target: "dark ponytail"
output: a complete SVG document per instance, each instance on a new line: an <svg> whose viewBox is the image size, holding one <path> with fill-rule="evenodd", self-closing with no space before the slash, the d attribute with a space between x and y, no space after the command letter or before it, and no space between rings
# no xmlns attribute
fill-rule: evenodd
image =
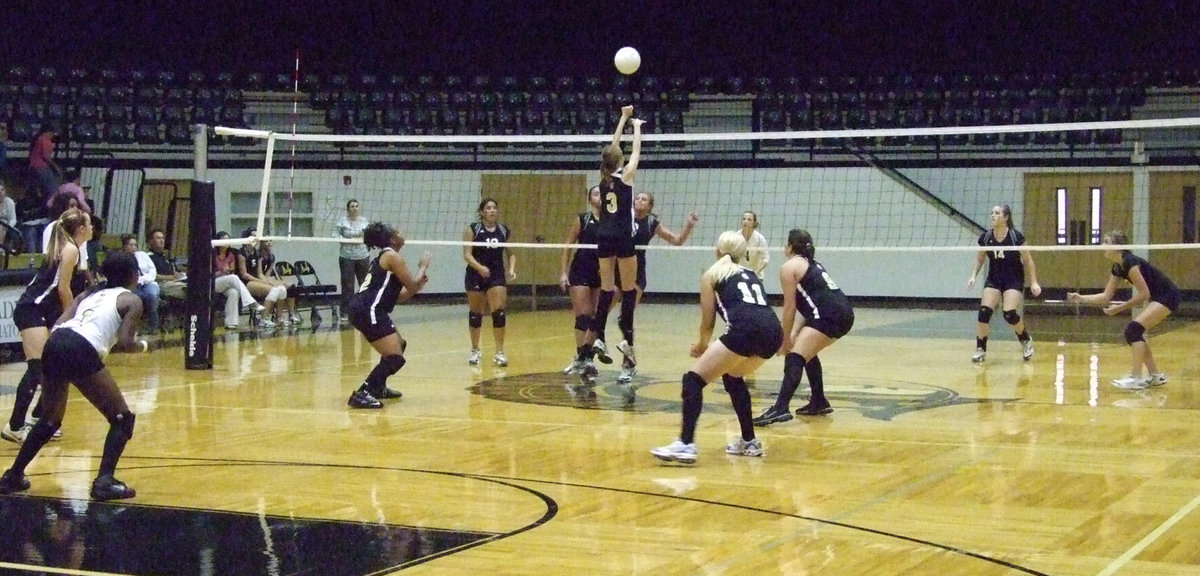
<svg viewBox="0 0 1200 576"><path fill-rule="evenodd" d="M381 249L390 246L394 229L388 225L382 222L372 222L365 227L363 234L363 240L368 249L372 249L377 248Z"/></svg>
<svg viewBox="0 0 1200 576"><path fill-rule="evenodd" d="M788 235L788 244L794 254L802 256L808 259L814 258L815 254L815 248L811 234L807 230L801 229L792 229Z"/></svg>

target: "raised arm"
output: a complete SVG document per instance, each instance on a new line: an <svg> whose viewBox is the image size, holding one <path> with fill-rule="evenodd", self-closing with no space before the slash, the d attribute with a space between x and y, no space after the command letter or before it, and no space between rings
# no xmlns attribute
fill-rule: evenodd
<svg viewBox="0 0 1200 576"><path fill-rule="evenodd" d="M431 252L424 252L419 260L417 273L413 275L408 269L403 258L397 252L386 252L380 258L380 266L395 274L397 278L402 284L403 288L400 298L402 301L412 297L422 289L428 281L427 271L431 261Z"/></svg>
<svg viewBox="0 0 1200 576"><path fill-rule="evenodd" d="M614 146L619 147L625 124L632 115L633 109L633 105L628 105L621 108L621 115L613 135L612 144Z"/></svg>
<svg viewBox="0 0 1200 576"><path fill-rule="evenodd" d="M660 238L672 245L679 246L685 243L690 236L699 218L695 212L691 212L683 227L682 233L676 234L661 224L655 229L655 234Z"/></svg>
<svg viewBox="0 0 1200 576"><path fill-rule="evenodd" d="M641 127L645 120L633 119L631 122L634 130L632 147L629 159L622 173L622 181L628 184L632 185L635 179L638 165L640 159L641 137Z"/></svg>

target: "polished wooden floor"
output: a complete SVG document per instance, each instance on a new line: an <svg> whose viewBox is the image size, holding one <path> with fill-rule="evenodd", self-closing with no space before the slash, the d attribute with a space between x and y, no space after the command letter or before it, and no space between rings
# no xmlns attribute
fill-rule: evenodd
<svg viewBox="0 0 1200 576"><path fill-rule="evenodd" d="M836 413L759 429L768 452L761 458L727 457L722 448L738 429L721 386L709 386L697 440L702 453L695 467L662 465L647 452L679 434L678 383L698 321L693 305L647 304L638 309L640 372L633 395L616 385L611 366L592 390L559 373L573 353L568 310L513 313L508 327L508 368L466 366L465 306L399 306L394 317L409 342L407 367L391 381L405 396L376 411L348 410L345 400L377 360L354 330L326 329L219 335L214 371L184 371L181 348L109 360L139 420L117 475L139 490L136 499L113 505L86 502L108 425L78 394L73 396L60 441L50 444L29 469L33 487L25 496L0 497L8 537L31 540L5 546L0 569L17 574L40 572L43 563L73 569L52 573L191 574L484 574L1161 575L1200 574L1200 374L1196 363L1200 326L1187 319L1171 319L1150 341L1170 383L1141 393L1121 391L1108 383L1128 371L1128 348L1119 344L1120 319L1048 315L1029 318L1038 353L1026 364L1006 326L997 320L986 365L972 366L974 312L860 309L853 333L822 355L826 385ZM755 412L768 406L778 388L783 360L775 358L754 375ZM24 363L0 366L5 414ZM11 460L16 445L2 443L0 459ZM40 523L37 531L11 528L26 522ZM485 360L494 351L485 326Z"/></svg>

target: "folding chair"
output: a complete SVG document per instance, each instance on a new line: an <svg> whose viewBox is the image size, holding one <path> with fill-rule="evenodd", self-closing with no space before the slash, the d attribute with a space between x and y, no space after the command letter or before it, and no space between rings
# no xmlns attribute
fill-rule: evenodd
<svg viewBox="0 0 1200 576"><path fill-rule="evenodd" d="M296 283L288 288L288 297L295 297L299 302L307 303L310 310L310 320L314 325L322 321L318 308L327 307L335 316L337 308L336 299L332 297L337 291L337 286L330 284L322 284L315 270L309 262L304 260L298 260L292 264L282 261L277 262L275 266L276 272L280 278L292 277L296 278ZM323 306L319 303L323 300L330 304Z"/></svg>

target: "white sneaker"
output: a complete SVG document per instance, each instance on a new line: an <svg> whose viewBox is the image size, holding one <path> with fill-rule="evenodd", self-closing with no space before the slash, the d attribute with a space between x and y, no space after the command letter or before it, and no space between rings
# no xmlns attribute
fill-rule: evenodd
<svg viewBox="0 0 1200 576"><path fill-rule="evenodd" d="M690 444L686 444L678 439L669 445L656 448L650 450L651 454L663 461L673 461L688 464L692 464L696 462L698 457L698 452L694 443Z"/></svg>
<svg viewBox="0 0 1200 576"><path fill-rule="evenodd" d="M1022 353L1024 361L1029 361L1033 357L1034 353L1033 341L1031 337L1026 342L1022 343Z"/></svg>
<svg viewBox="0 0 1200 576"><path fill-rule="evenodd" d="M582 361L575 357L567 367L563 369L562 374L567 375L576 375L582 373Z"/></svg>
<svg viewBox="0 0 1200 576"><path fill-rule="evenodd" d="M971 357L971 362L976 363L981 363L985 361L986 351L982 348L977 348L975 352Z"/></svg>
<svg viewBox="0 0 1200 576"><path fill-rule="evenodd" d="M1168 380L1166 373L1158 373L1150 374L1148 378L1148 387L1154 387L1161 386L1166 384Z"/></svg>
<svg viewBox="0 0 1200 576"><path fill-rule="evenodd" d="M598 376L599 372L593 361L587 360L582 363L579 374L585 380L593 381Z"/></svg>
<svg viewBox="0 0 1200 576"><path fill-rule="evenodd" d="M296 313L291 316L291 321L292 325L297 326L302 326L302 317Z"/></svg>
<svg viewBox="0 0 1200 576"><path fill-rule="evenodd" d="M248 312L253 311L257 313L265 312L266 308L262 305L257 303L252 303L243 307L243 310Z"/></svg>
<svg viewBox="0 0 1200 576"><path fill-rule="evenodd" d="M637 374L637 369L635 365L624 364L617 380L619 383L626 384L630 383Z"/></svg>
<svg viewBox="0 0 1200 576"><path fill-rule="evenodd" d="M623 340L618 344L617 348L626 358L631 366L635 366L637 364L633 345L624 340Z"/></svg>
<svg viewBox="0 0 1200 576"><path fill-rule="evenodd" d="M275 322L269 319L264 318L259 321L260 328L269 330L275 328L276 326Z"/></svg>
<svg viewBox="0 0 1200 576"><path fill-rule="evenodd" d="M1132 376L1128 376L1123 378L1113 380L1112 383L1115 387L1126 390L1141 390L1147 388L1149 385L1150 380L1146 378Z"/></svg>
<svg viewBox="0 0 1200 576"><path fill-rule="evenodd" d="M468 364L473 366L479 364L481 356L481 352L478 348L474 348L469 352L468 359Z"/></svg>
<svg viewBox="0 0 1200 576"><path fill-rule="evenodd" d="M595 358L604 364L612 364L612 359L608 352L605 342L598 339L593 342L592 347Z"/></svg>
<svg viewBox="0 0 1200 576"><path fill-rule="evenodd" d="M757 438L746 442L739 437L734 443L727 445L725 450L727 454L732 455L743 456L760 457L764 454L764 450L760 440Z"/></svg>
<svg viewBox="0 0 1200 576"><path fill-rule="evenodd" d="M507 357L503 351L497 351L493 357L493 361L496 366L503 367L508 367L508 362Z"/></svg>
<svg viewBox="0 0 1200 576"><path fill-rule="evenodd" d="M0 429L0 438L17 444L21 446L27 437L31 427L29 424L25 424L17 430L12 430L9 424L5 423L2 429Z"/></svg>

